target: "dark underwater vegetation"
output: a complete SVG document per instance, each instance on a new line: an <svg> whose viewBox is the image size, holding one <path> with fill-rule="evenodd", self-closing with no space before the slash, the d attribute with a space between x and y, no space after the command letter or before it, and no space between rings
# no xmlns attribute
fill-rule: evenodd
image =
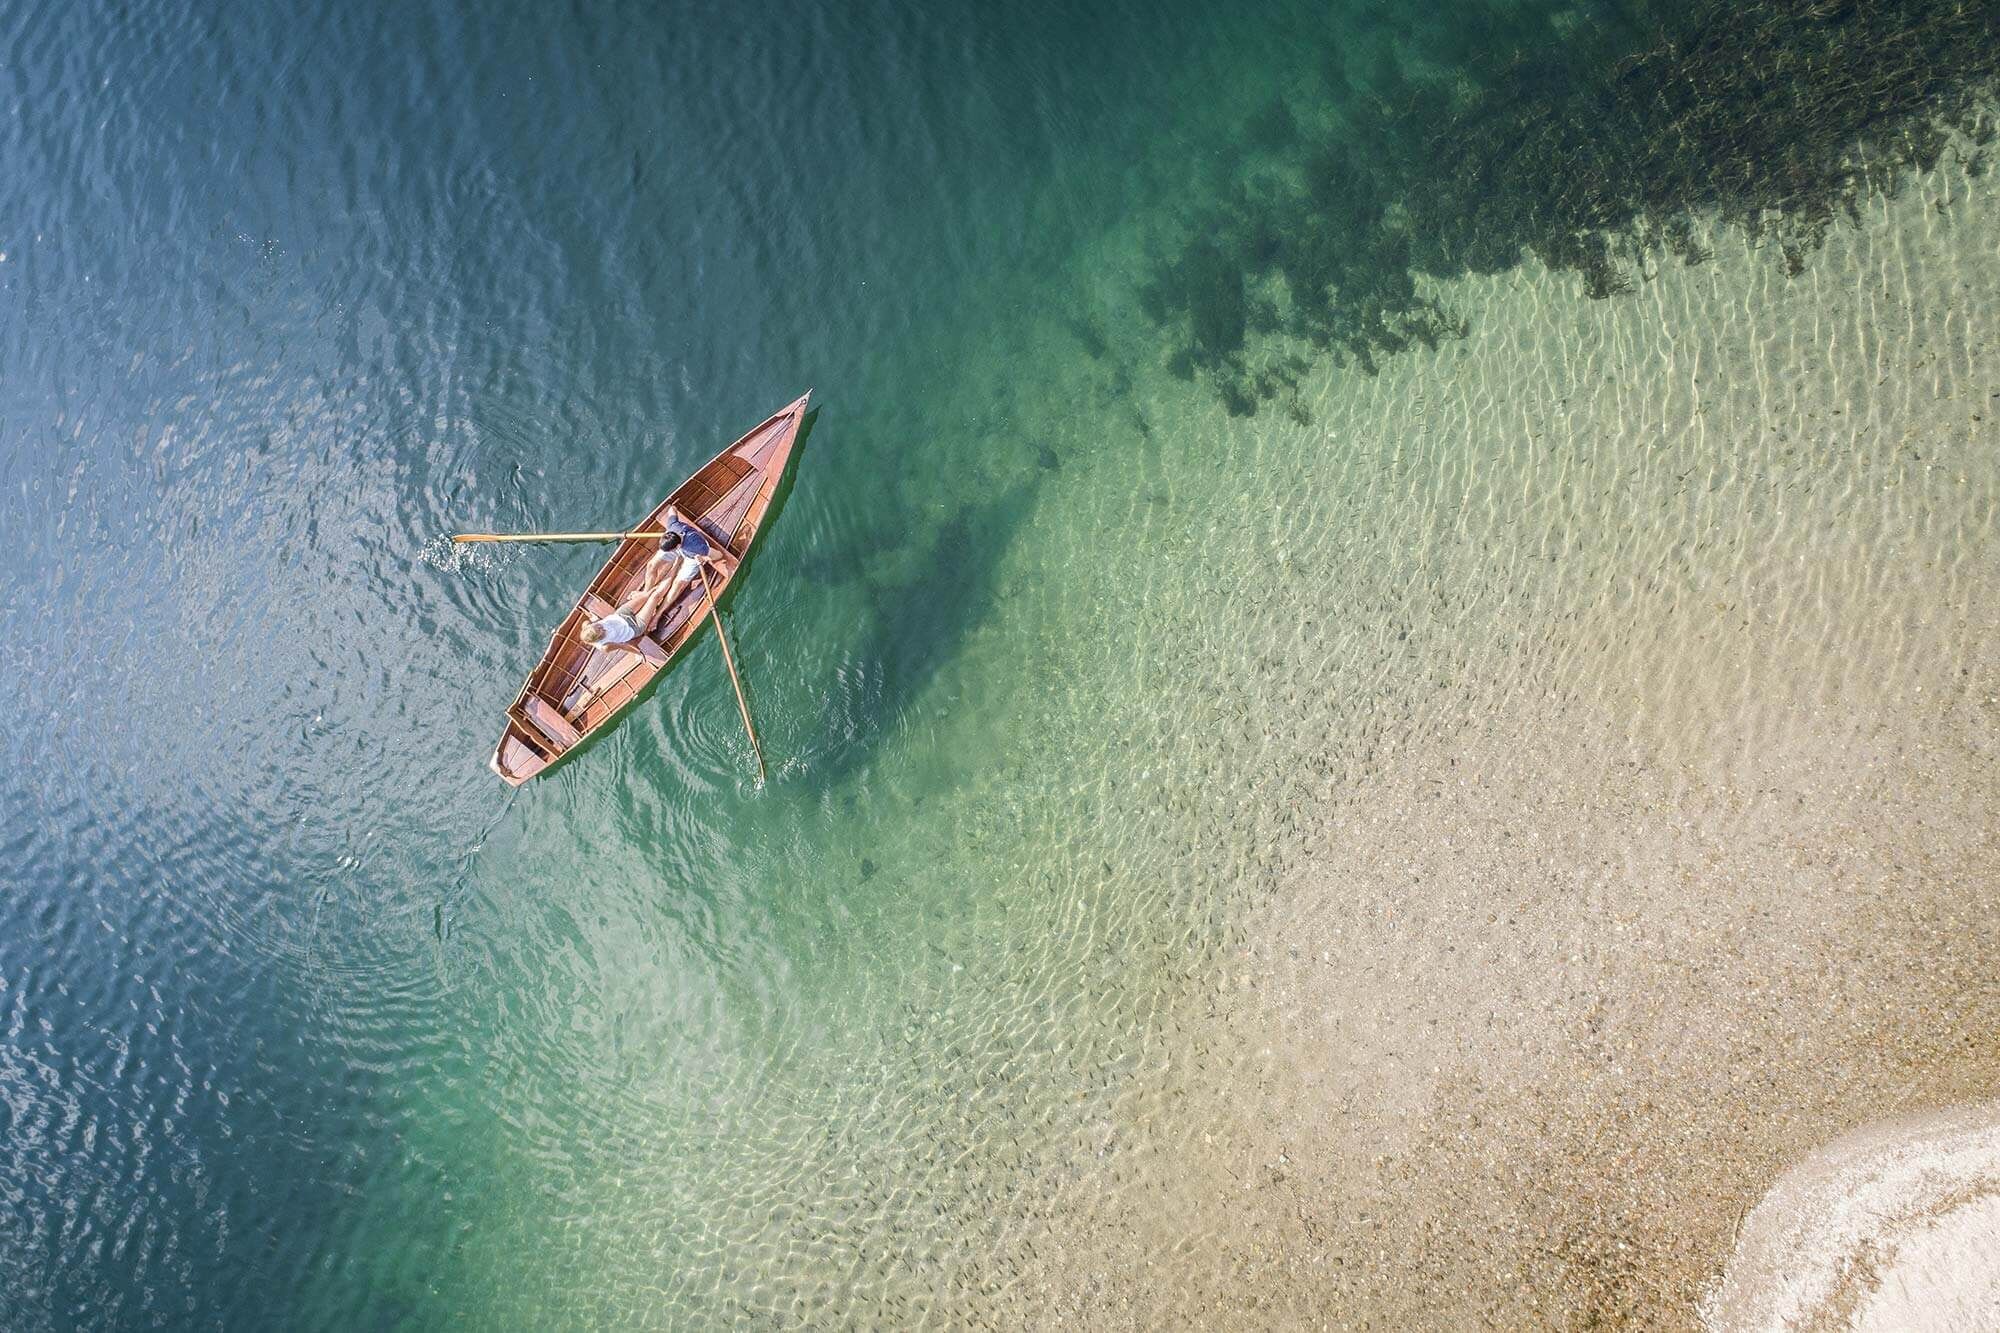
<svg viewBox="0 0 2000 1333"><path fill-rule="evenodd" d="M1971 145L1968 169L1981 172L1995 128L1980 104L2000 73L2000 4L1944 0L1761 0L1654 4L1636 0L1518 11L1448 4L1415 16L1384 2L1338 20L1343 32L1374 24L1379 41L1328 48L1322 65L1327 105L1299 109L1279 99L1243 128L1242 143L1257 155L1223 197L1189 218L1182 239L1160 256L1141 293L1144 311L1171 333L1173 370L1211 382L1235 415L1280 398L1303 420L1295 390L1307 359L1258 337L1279 333L1372 374L1387 355L1465 335L1464 320L1421 290L1417 278L1499 273L1531 254L1599 300L1630 290L1646 253L1703 261L1691 217L1710 213L1768 245L1795 276L1838 218L1859 219L1861 201L1937 164L1956 133Z"/></svg>

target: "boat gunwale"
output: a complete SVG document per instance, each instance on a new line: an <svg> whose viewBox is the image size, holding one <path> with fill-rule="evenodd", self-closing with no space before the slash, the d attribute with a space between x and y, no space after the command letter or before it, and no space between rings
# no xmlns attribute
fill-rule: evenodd
<svg viewBox="0 0 2000 1333"><path fill-rule="evenodd" d="M657 664L640 660L620 671L611 686L591 701L591 708L617 690L626 695L589 726L569 718L580 734L576 744L558 747L540 734L524 713L528 699L539 696L568 717L563 701L547 694L547 676L566 650L585 647L575 636L586 614L585 600L594 595L607 601L605 590L629 580L646 556L627 568L627 559L642 552L649 538L625 538L607 557L551 632L547 645L505 711L506 723L488 764L510 786L521 785L584 749L599 735L618 721L673 665L740 573L784 476L808 413L811 390L761 421L702 464L641 519L631 530L652 528L664 520L665 512L705 485L704 479L746 444L790 417L784 437L766 463L756 465L720 492L697 514L682 507L682 513L734 553L736 564L700 601L669 642L659 644L666 656ZM722 534L707 518L752 477L757 488L727 534ZM532 771L519 776L502 767L501 756L510 737L523 742L541 761Z"/></svg>

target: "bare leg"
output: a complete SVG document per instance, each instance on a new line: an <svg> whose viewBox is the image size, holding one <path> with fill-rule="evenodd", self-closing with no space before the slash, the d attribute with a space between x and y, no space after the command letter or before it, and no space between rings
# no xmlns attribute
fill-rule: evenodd
<svg viewBox="0 0 2000 1333"><path fill-rule="evenodd" d="M646 595L632 617L642 633L649 633L661 610L671 602L680 585L674 584L654 588Z"/></svg>
<svg viewBox="0 0 2000 1333"><path fill-rule="evenodd" d="M657 556L648 561L637 584L633 586L619 602L619 609L635 616L638 609L653 592L667 582L670 572L678 568L679 560L674 558L664 559Z"/></svg>
<svg viewBox="0 0 2000 1333"><path fill-rule="evenodd" d="M677 570L672 583L672 592L668 600L670 605L697 577L697 566L684 561Z"/></svg>
<svg viewBox="0 0 2000 1333"><path fill-rule="evenodd" d="M670 556L656 555L648 562L643 579L635 590L635 594L649 593L666 582L673 571L678 568L679 560Z"/></svg>

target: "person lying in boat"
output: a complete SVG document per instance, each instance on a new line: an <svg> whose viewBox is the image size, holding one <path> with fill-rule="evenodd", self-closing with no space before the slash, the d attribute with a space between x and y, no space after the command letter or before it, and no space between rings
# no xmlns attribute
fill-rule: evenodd
<svg viewBox="0 0 2000 1333"><path fill-rule="evenodd" d="M702 564L712 564L724 575L736 565L736 557L722 550L670 506L659 551L648 564L644 578L611 615L584 624L579 635L588 644L611 647L627 646L651 629L663 609L672 605L693 580Z"/></svg>
<svg viewBox="0 0 2000 1333"><path fill-rule="evenodd" d="M660 543L660 552L655 556L653 567L656 571L679 558L673 577L675 593L666 600L671 605L678 591L694 581L701 564L712 564L718 574L726 576L736 563L736 557L721 549L673 506L669 505Z"/></svg>
<svg viewBox="0 0 2000 1333"><path fill-rule="evenodd" d="M610 615L587 621L578 632L582 642L593 646L630 648L631 644L651 628L661 611L684 584L653 577L659 563L656 559L650 566L646 580L622 601Z"/></svg>

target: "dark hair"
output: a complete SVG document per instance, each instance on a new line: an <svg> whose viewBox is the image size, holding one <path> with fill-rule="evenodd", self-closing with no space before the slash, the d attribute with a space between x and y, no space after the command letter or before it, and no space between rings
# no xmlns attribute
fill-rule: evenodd
<svg viewBox="0 0 2000 1333"><path fill-rule="evenodd" d="M682 542L682 537L678 532L668 531L660 538L660 548L662 552L669 552L678 548Z"/></svg>

